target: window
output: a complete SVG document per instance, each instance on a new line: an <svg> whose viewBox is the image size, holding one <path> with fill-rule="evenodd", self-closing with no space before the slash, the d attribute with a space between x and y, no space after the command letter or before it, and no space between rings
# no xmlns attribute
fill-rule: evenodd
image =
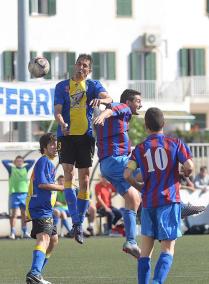
<svg viewBox="0 0 209 284"><path fill-rule="evenodd" d="M92 54L93 62L93 66L92 75L93 79L97 79L114 80L116 79L115 60L115 52L93 52Z"/></svg>
<svg viewBox="0 0 209 284"><path fill-rule="evenodd" d="M156 80L156 53L152 52L132 52L130 55L130 79L133 80Z"/></svg>
<svg viewBox="0 0 209 284"><path fill-rule="evenodd" d="M75 53L73 52L45 52L44 51L43 56L47 58L50 64L50 70L46 76L43 78L48 79L63 79L68 78L72 75L75 62Z"/></svg>
<svg viewBox="0 0 209 284"><path fill-rule="evenodd" d="M2 57L3 55L3 80L5 81L9 81L16 80L17 78L17 51L4 51ZM30 58L32 58L36 56L36 52L35 51L31 51L30 54Z"/></svg>
<svg viewBox="0 0 209 284"><path fill-rule="evenodd" d="M120 17L131 17L132 15L132 0L116 0L117 2L117 16Z"/></svg>
<svg viewBox="0 0 209 284"><path fill-rule="evenodd" d="M29 5L29 9L30 15L37 15L41 14L45 15L49 15L51 16L56 14L56 0L30 0Z"/></svg>
<svg viewBox="0 0 209 284"><path fill-rule="evenodd" d="M209 0L206 0L206 6L207 12L209 15Z"/></svg>
<svg viewBox="0 0 209 284"><path fill-rule="evenodd" d="M188 48L184 48L179 50L179 61L180 67L179 65L180 71L180 76L204 76L205 74L205 49L201 48L194 48L186 49Z"/></svg>
<svg viewBox="0 0 209 284"><path fill-rule="evenodd" d="M195 117L194 124L193 122L192 128L195 129L193 128L200 129L205 129L206 127L206 114L204 113L193 113L193 114Z"/></svg>

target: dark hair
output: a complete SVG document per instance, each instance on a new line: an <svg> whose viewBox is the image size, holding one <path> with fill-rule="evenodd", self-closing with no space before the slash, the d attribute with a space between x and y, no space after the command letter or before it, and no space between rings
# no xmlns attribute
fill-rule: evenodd
<svg viewBox="0 0 209 284"><path fill-rule="evenodd" d="M82 53L84 54L79 54L78 59L77 57L76 64L80 59L89 60L90 62L90 68L92 66L93 62L93 60L90 54L88 54Z"/></svg>
<svg viewBox="0 0 209 284"><path fill-rule="evenodd" d="M40 145L40 151L42 155L44 152L44 148L47 148L47 145L51 143L56 141L57 140L55 135L52 133L48 133L44 134L43 136L41 136L39 141Z"/></svg>
<svg viewBox="0 0 209 284"><path fill-rule="evenodd" d="M164 116L162 111L158 108L152 107L147 110L145 114L145 124L148 129L152 131L159 131L163 128L164 124Z"/></svg>
<svg viewBox="0 0 209 284"><path fill-rule="evenodd" d="M15 157L15 160L20 159L24 160L24 157L20 155L19 155Z"/></svg>
<svg viewBox="0 0 209 284"><path fill-rule="evenodd" d="M208 169L207 168L206 166L201 166L200 169L200 171L204 171Z"/></svg>
<svg viewBox="0 0 209 284"><path fill-rule="evenodd" d="M57 179L58 180L65 177L63 176L65 175L59 175Z"/></svg>
<svg viewBox="0 0 209 284"><path fill-rule="evenodd" d="M120 98L120 103L126 103L127 99L129 101L133 101L136 95L142 96L141 95L141 93L135 90L131 89L125 89L121 95Z"/></svg>

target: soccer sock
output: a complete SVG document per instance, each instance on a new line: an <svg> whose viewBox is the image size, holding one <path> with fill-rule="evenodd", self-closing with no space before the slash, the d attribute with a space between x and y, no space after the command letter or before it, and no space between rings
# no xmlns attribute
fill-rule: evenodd
<svg viewBox="0 0 209 284"><path fill-rule="evenodd" d="M148 284L149 282L151 271L150 258L148 257L140 257L138 260L138 284Z"/></svg>
<svg viewBox="0 0 209 284"><path fill-rule="evenodd" d="M49 260L50 254L47 254L45 257L44 262L42 268L42 272L44 268L45 267Z"/></svg>
<svg viewBox="0 0 209 284"><path fill-rule="evenodd" d="M64 189L65 194L65 198L68 206L68 210L70 215L72 219L73 224L78 224L79 222L79 218L77 208L77 198L75 189L67 187L67 184L69 183L65 183L65 191Z"/></svg>
<svg viewBox="0 0 209 284"><path fill-rule="evenodd" d="M16 231L15 227L12 227L11 230L11 234L12 234L16 235Z"/></svg>
<svg viewBox="0 0 209 284"><path fill-rule="evenodd" d="M33 258L32 262L31 273L35 275L40 275L43 267L46 255L46 250L42 247L37 245L35 248L35 250L33 252Z"/></svg>
<svg viewBox="0 0 209 284"><path fill-rule="evenodd" d="M71 227L66 219L64 219L63 218L62 223L69 233L71 231Z"/></svg>
<svg viewBox="0 0 209 284"><path fill-rule="evenodd" d="M79 191L78 196L77 202L79 217L79 218L81 225L84 221L86 214L87 211L89 206L89 193L85 192L83 192Z"/></svg>
<svg viewBox="0 0 209 284"><path fill-rule="evenodd" d="M54 225L57 225L59 220L59 218L57 216L53 215L53 221Z"/></svg>
<svg viewBox="0 0 209 284"><path fill-rule="evenodd" d="M160 256L155 267L154 275L153 280L154 281L156 281L156 283L164 283L165 280L172 265L173 260L173 256L170 254L161 252Z"/></svg>
<svg viewBox="0 0 209 284"><path fill-rule="evenodd" d="M127 241L128 241L133 244L136 244L136 212L133 210L125 209L124 212L123 217L124 221L125 231Z"/></svg>
<svg viewBox="0 0 209 284"><path fill-rule="evenodd" d="M27 228L28 227L24 226L22 228L23 235L25 235L27 232Z"/></svg>

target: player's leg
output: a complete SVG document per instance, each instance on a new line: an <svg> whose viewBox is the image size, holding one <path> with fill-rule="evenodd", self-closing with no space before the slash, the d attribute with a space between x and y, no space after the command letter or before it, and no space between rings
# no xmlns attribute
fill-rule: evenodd
<svg viewBox="0 0 209 284"><path fill-rule="evenodd" d="M90 168L92 165L95 146L95 139L86 135L82 135L81 137L77 137L75 142L76 144L76 163L75 165L77 169L78 167L79 190L77 198L77 205L80 223L80 226L75 227L75 238L78 242L82 244L83 242L83 230L82 225L84 221L89 205L90 195L89 185L90 177Z"/></svg>
<svg viewBox="0 0 209 284"><path fill-rule="evenodd" d="M95 205L93 201L91 199L90 202L88 210L88 217L89 227L88 225L87 229L93 237L94 233L94 225L95 223L97 210Z"/></svg>
<svg viewBox="0 0 209 284"><path fill-rule="evenodd" d="M138 260L138 284L148 284L149 282L150 277L151 273L151 257L153 249L154 243L154 239L151 237L147 237L149 236L142 235L141 238L141 255L139 259Z"/></svg>
<svg viewBox="0 0 209 284"><path fill-rule="evenodd" d="M19 210L19 202L16 196L16 193L12 193L14 194L10 194L9 199L10 215L10 234L9 238L14 240L16 237L16 222Z"/></svg>
<svg viewBox="0 0 209 284"><path fill-rule="evenodd" d="M79 219L77 209L77 198L75 189L73 187L72 180L73 182L74 173L75 153L74 142L71 136L66 136L64 137L58 137L58 141L57 146L59 157L59 163L62 164L63 169L65 178L65 197L68 207L69 212L71 216L73 224L77 224L79 223Z"/></svg>
<svg viewBox="0 0 209 284"><path fill-rule="evenodd" d="M109 157L101 161L100 165L100 169L101 173L107 180L113 184L117 191L125 200L125 209L123 215L125 229L126 237L126 241L123 247L123 251L124 251L138 258L140 255L140 250L137 244L136 239L136 213L138 209L140 202L140 197L138 191L133 188L130 188L130 184L124 179L123 174L128 161L128 156L119 156L117 157Z"/></svg>
<svg viewBox="0 0 209 284"><path fill-rule="evenodd" d="M178 203L172 203L174 204L167 205L157 208L155 214L155 218L158 224L155 229L155 238L161 241L161 253L158 259L154 272L153 283L164 283L165 279L166 279L171 267L173 260L174 248L175 244L175 240L182 235L180 230L181 212L181 205Z"/></svg>
<svg viewBox="0 0 209 284"><path fill-rule="evenodd" d="M64 190L66 202L67 202L69 213L72 219L72 223L74 224L78 224L80 223L77 206L77 194L75 188L73 188L73 184L72 182L74 175L74 167L72 164L68 164L64 163L62 165L63 167L65 179L65 190Z"/></svg>
<svg viewBox="0 0 209 284"><path fill-rule="evenodd" d="M22 233L22 237L27 239L30 238L30 235L27 230L26 219L26 201L27 193L23 193L19 194L19 206L21 214L21 223Z"/></svg>
<svg viewBox="0 0 209 284"><path fill-rule="evenodd" d="M30 270L26 276L26 283L44 283L44 281L41 274L44 264L46 257L46 253L49 246L50 241L50 237L51 237L55 226L53 224L53 218L45 218L43 219L36 219L32 221L33 223L31 234L31 237L36 239L36 244L33 252L32 261L32 265Z"/></svg>
<svg viewBox="0 0 209 284"><path fill-rule="evenodd" d="M65 210L63 209L61 212L61 220L62 224L66 229L68 233L70 233L72 228L69 223L68 221L68 217Z"/></svg>
<svg viewBox="0 0 209 284"><path fill-rule="evenodd" d="M154 273L153 282L151 283L164 283L166 279L172 265L173 261L174 250L175 244L175 240L170 241L168 240L163 240L165 241L161 241L161 253L156 264Z"/></svg>

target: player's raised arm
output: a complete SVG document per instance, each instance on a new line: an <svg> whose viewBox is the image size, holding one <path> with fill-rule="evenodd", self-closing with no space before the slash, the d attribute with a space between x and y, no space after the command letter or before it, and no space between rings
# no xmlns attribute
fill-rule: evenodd
<svg viewBox="0 0 209 284"><path fill-rule="evenodd" d="M104 125L104 123L105 119L111 116L112 116L113 112L112 109L105 109L105 110L101 112L98 116L94 118L93 123L95 125Z"/></svg>

